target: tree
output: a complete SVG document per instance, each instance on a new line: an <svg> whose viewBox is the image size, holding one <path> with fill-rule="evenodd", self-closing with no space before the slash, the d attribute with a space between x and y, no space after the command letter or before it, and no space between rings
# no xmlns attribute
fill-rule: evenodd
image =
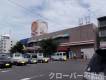
<svg viewBox="0 0 106 80"><path fill-rule="evenodd" d="M23 44L20 43L22 42L17 42L16 45L13 46L10 50L11 53L17 53L15 52L24 53L24 48Z"/></svg>
<svg viewBox="0 0 106 80"><path fill-rule="evenodd" d="M55 52L57 51L58 43L56 42L52 39L45 39L47 40L42 40L40 43L40 47L41 47L44 54L44 56L50 56Z"/></svg>

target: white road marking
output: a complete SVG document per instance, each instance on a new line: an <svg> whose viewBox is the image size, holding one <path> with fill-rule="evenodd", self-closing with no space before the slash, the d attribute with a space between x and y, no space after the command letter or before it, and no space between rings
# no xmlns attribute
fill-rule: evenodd
<svg viewBox="0 0 106 80"><path fill-rule="evenodd" d="M45 76L44 75L44 74L40 74L39 77Z"/></svg>
<svg viewBox="0 0 106 80"><path fill-rule="evenodd" d="M24 79L20 79L23 80L31 80L31 78L22 78Z"/></svg>
<svg viewBox="0 0 106 80"><path fill-rule="evenodd" d="M8 72L12 70L6 70L4 71L0 71L2 72L5 73L3 72Z"/></svg>
<svg viewBox="0 0 106 80"><path fill-rule="evenodd" d="M33 76L29 78L24 78L19 80L30 80L36 78L43 77L44 75L45 74L41 74L39 75Z"/></svg>

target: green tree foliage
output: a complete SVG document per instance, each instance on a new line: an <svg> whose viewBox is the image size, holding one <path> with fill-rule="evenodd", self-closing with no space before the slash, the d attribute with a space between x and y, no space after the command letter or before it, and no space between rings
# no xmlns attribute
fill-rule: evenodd
<svg viewBox="0 0 106 80"><path fill-rule="evenodd" d="M17 42L16 45L15 45L11 48L10 52L13 53L19 52L20 53L24 53L24 49L23 44L20 43L22 42Z"/></svg>
<svg viewBox="0 0 106 80"><path fill-rule="evenodd" d="M56 42L52 39L45 39L47 40L42 40L40 43L40 47L41 47L44 54L44 56L50 56L55 52L57 51L58 43Z"/></svg>

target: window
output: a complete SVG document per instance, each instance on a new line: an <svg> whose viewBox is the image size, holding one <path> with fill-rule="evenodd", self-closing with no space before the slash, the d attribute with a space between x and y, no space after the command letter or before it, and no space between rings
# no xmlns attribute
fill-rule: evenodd
<svg viewBox="0 0 106 80"><path fill-rule="evenodd" d="M101 30L103 31L100 31L99 35L102 37L106 36L106 30Z"/></svg>
<svg viewBox="0 0 106 80"><path fill-rule="evenodd" d="M59 53L57 53L57 56L59 56Z"/></svg>
<svg viewBox="0 0 106 80"><path fill-rule="evenodd" d="M18 54L15 54L15 57L20 57L22 55Z"/></svg>
<svg viewBox="0 0 106 80"><path fill-rule="evenodd" d="M64 57L66 54L67 53L63 53Z"/></svg>
<svg viewBox="0 0 106 80"><path fill-rule="evenodd" d="M37 55L32 55L32 58L37 58Z"/></svg>
<svg viewBox="0 0 106 80"><path fill-rule="evenodd" d="M30 55L24 55L24 58L30 58Z"/></svg>
<svg viewBox="0 0 106 80"><path fill-rule="evenodd" d="M101 28L103 26L106 26L106 21L101 21L100 24Z"/></svg>
<svg viewBox="0 0 106 80"><path fill-rule="evenodd" d="M40 56L42 56L42 53L37 54Z"/></svg>
<svg viewBox="0 0 106 80"><path fill-rule="evenodd" d="M61 56L62 56L62 53L58 54Z"/></svg>

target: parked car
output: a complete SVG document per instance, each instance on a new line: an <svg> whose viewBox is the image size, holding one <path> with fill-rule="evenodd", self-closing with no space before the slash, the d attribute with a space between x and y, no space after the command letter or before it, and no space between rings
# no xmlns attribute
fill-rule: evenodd
<svg viewBox="0 0 106 80"><path fill-rule="evenodd" d="M32 55L31 54L30 63L34 64L35 63L36 65L37 61L37 55Z"/></svg>
<svg viewBox="0 0 106 80"><path fill-rule="evenodd" d="M12 66L12 64L10 58L8 58L8 55L4 54L0 54L0 68L11 68Z"/></svg>
<svg viewBox="0 0 106 80"><path fill-rule="evenodd" d="M55 52L57 53L53 53L55 54L51 56L52 60L59 61L66 61L67 59L66 52Z"/></svg>
<svg viewBox="0 0 106 80"><path fill-rule="evenodd" d="M40 63L48 63L49 62L49 58L48 57L44 57L43 53L37 53L37 62Z"/></svg>
<svg viewBox="0 0 106 80"><path fill-rule="evenodd" d="M37 62L37 55L29 53L30 54L26 53L28 54L25 54L25 58L29 59L28 60L28 63L31 64L36 64Z"/></svg>
<svg viewBox="0 0 106 80"><path fill-rule="evenodd" d="M106 49L98 49L92 58L87 67L84 73L84 80L106 80L106 76L105 78L106 74Z"/></svg>
<svg viewBox="0 0 106 80"><path fill-rule="evenodd" d="M24 54L20 53L16 53L12 54L11 62L16 65L26 65L28 63L28 59L24 57Z"/></svg>

